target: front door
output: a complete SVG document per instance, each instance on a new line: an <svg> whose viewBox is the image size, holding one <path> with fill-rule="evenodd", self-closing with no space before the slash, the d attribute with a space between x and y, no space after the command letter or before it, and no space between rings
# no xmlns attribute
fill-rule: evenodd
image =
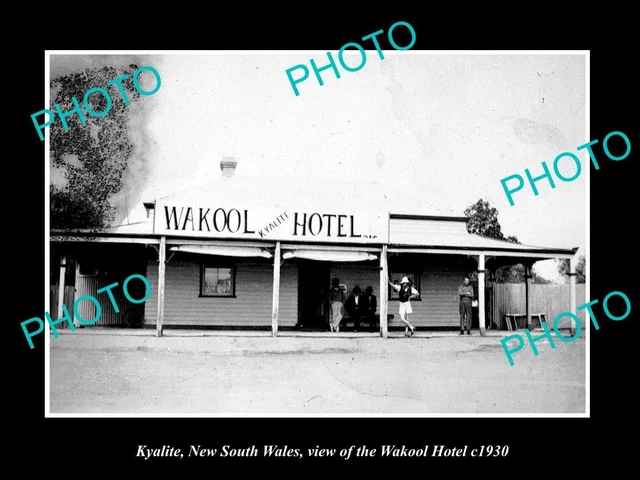
<svg viewBox="0 0 640 480"><path fill-rule="evenodd" d="M330 275L328 266L321 262L311 261L301 261L299 267L299 323L301 327L313 329L326 330L328 318L328 306L326 298L330 284L329 274Z"/></svg>

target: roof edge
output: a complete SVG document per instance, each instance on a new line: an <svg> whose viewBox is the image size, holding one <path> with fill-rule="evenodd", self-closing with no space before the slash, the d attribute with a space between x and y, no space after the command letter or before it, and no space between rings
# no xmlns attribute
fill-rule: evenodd
<svg viewBox="0 0 640 480"><path fill-rule="evenodd" d="M461 221L468 222L468 217L454 216L432 215L399 214L396 214L390 213L389 215L391 219L397 219L420 220L432 220L455 221Z"/></svg>

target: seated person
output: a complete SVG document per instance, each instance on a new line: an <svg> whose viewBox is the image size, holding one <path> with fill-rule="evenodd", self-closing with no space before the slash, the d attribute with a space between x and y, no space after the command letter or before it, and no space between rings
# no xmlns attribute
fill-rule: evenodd
<svg viewBox="0 0 640 480"><path fill-rule="evenodd" d="M353 289L352 294L348 298L345 305L345 309L349 314L350 318L354 320L354 333L359 330L361 319L366 315L367 307L367 300L366 296L362 294L360 287L356 285Z"/></svg>

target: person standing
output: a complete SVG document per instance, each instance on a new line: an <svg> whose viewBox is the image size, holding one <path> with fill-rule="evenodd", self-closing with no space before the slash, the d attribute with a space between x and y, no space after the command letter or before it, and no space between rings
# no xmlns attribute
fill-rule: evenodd
<svg viewBox="0 0 640 480"><path fill-rule="evenodd" d="M373 292L372 286L367 286L366 291L366 309L365 314L366 318L369 323L372 332L378 330L379 330L379 324L376 320L377 303L377 299Z"/></svg>
<svg viewBox="0 0 640 480"><path fill-rule="evenodd" d="M332 283L332 287L329 293L329 301L331 313L330 324L330 331L335 332L339 332L339 327L344 315L344 309L345 297L344 292L340 287L340 283L338 278L333 278Z"/></svg>
<svg viewBox="0 0 640 480"><path fill-rule="evenodd" d="M401 281L399 286L387 280L390 286L399 293L399 311L400 319L405 325L405 336L411 336L415 333L415 328L409 321L409 314L413 313L410 301L411 298L416 298L420 295L419 291L412 287L411 283L405 275Z"/></svg>
<svg viewBox="0 0 640 480"><path fill-rule="evenodd" d="M460 300L459 308L460 316L460 335L464 335L466 330L467 335L471 335L472 309L472 302L474 298L474 292L473 288L469 283L469 278L465 277L462 285L459 286L458 293Z"/></svg>

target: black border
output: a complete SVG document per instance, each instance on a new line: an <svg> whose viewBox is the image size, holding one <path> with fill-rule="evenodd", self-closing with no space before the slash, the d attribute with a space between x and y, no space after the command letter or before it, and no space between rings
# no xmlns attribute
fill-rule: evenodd
<svg viewBox="0 0 640 480"><path fill-rule="evenodd" d="M23 22L18 13L17 28L31 43L21 44L11 63L18 71L10 100L16 103L8 120L12 131L17 123L19 142L12 135L7 143L20 157L7 156L7 177L20 179L6 207L7 256L25 259L6 272L12 337L11 361L7 365L12 383L4 394L11 401L8 460L24 468L35 463L79 477L98 471L109 473L167 471L171 461L144 463L132 457L137 444L287 444L302 448L319 443L339 448L353 444L489 444L510 446L509 456L480 463L461 458L438 461L431 459L358 459L347 463L360 471L383 463L395 467L417 466L427 476L448 467L511 475L532 469L541 474L601 466L618 470L631 463L634 434L626 435L634 414L637 355L637 283L631 278L636 272L638 241L633 231L637 172L633 157L638 148L637 81L634 72L637 57L634 16L622 8L607 10L562 12L556 3L550 10L537 5L520 12L465 11L461 4L452 13L422 7L401 14L371 5L350 17L343 9L321 4L313 8L298 4L282 12L250 10L236 17L228 10L198 17L187 11L171 11L168 20L157 13L153 19L140 8L129 8L108 18L104 10L85 26L101 26L82 30L77 26L89 21L88 12L69 11L67 5L49 13L39 8L38 17L47 20ZM34 338L35 349L29 350L18 322L43 315L44 307L44 219L41 213L44 202L44 143L39 140L29 116L44 105L44 49L130 50L183 49L297 49L337 50L344 44L379 29L386 29L399 19L411 23L418 35L413 49L591 50L591 136L601 140L611 131L623 131L631 138L632 154L622 162L600 161L600 170L591 169L591 249L589 271L592 299L601 299L614 289L628 294L633 307L630 317L620 322L601 320L598 332L591 328L591 419L526 418L430 419L128 419L44 419L44 337ZM334 458L320 461L274 460L267 463L276 472L296 466L310 471L325 463L345 471L348 464ZM193 462L194 467L210 474L222 473L219 467L233 466L235 473L261 462ZM602 310L596 306L593 311L602 319ZM181 474L192 468L181 463ZM81 12L80 24L72 21ZM158 11L159 5L144 7Z"/></svg>

